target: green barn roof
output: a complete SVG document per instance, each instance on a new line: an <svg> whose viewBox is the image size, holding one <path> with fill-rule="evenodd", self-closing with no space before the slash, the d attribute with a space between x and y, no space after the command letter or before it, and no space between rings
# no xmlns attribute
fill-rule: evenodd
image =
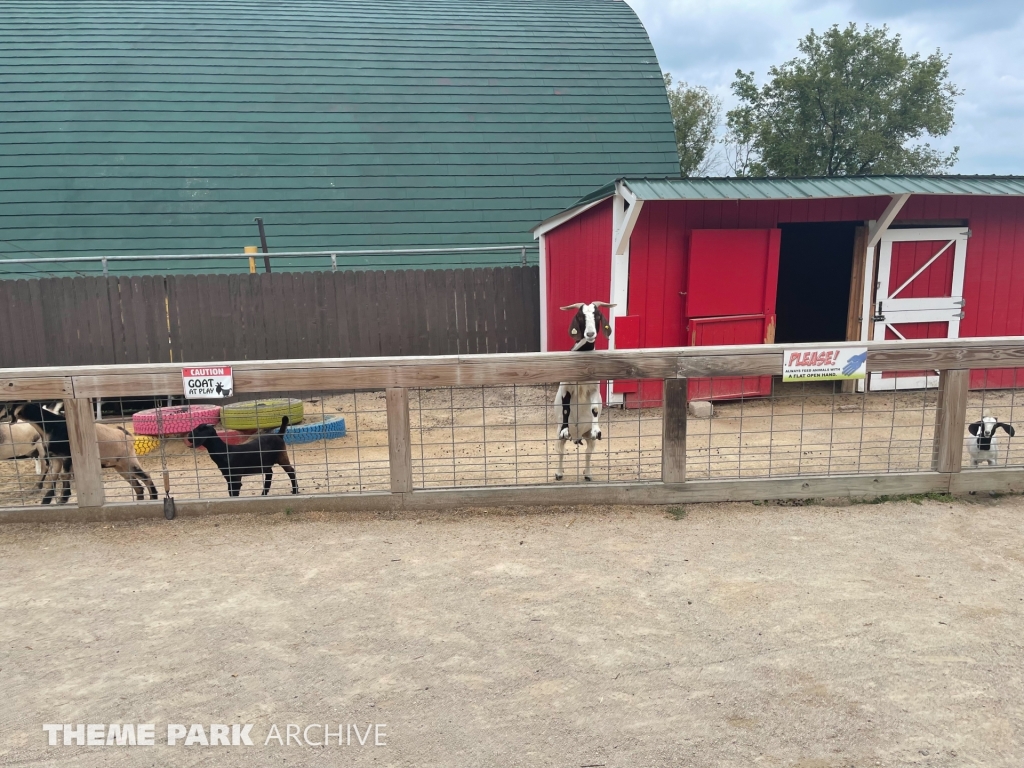
<svg viewBox="0 0 1024 768"><path fill-rule="evenodd" d="M97 0L0 0L0 271L4 258L236 252L259 241L253 218L264 217L272 251L531 243L530 228L610 178L678 173L672 126L660 68L644 28L622 0L300 0L270 3L246 0L121 2ZM431 256L412 259L431 266L458 261ZM148 271L189 268L163 264Z"/></svg>

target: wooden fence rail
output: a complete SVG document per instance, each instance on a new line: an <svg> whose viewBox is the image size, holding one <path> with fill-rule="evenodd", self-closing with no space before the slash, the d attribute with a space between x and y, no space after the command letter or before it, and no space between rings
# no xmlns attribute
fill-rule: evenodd
<svg viewBox="0 0 1024 768"><path fill-rule="evenodd" d="M337 357L354 358L399 355L440 355L539 351L538 267L499 267L472 269L322 272L227 275L190 275L56 278L0 281L0 368L102 364L140 364Z"/></svg>
<svg viewBox="0 0 1024 768"><path fill-rule="evenodd" d="M783 346L775 345L659 349L607 352L387 358L370 360L324 359L233 362L236 392L371 389L386 390L388 439L391 464L391 492L332 496L276 497L187 502L184 513L253 509L389 509L514 504L643 503L665 504L698 501L767 499L1024 488L1024 468L961 471L970 369L1024 368L1024 337L868 343L867 371L907 371L930 369L941 372L930 472L808 476L738 480L686 480L686 377L734 375L777 375L782 373ZM661 483L570 485L412 491L408 388L552 383L562 381L640 378L665 380ZM73 427L72 450L81 505L68 511L37 508L0 514L0 520L104 519L122 516L159 516L159 506L153 503L105 504L95 449L96 441L90 398L182 394L181 367L167 364L0 370L0 401L61 398L68 402L69 425Z"/></svg>

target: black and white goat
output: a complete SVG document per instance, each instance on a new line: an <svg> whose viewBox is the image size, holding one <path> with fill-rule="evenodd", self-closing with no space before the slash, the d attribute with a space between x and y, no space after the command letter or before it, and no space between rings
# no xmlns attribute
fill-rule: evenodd
<svg viewBox="0 0 1024 768"><path fill-rule="evenodd" d="M558 434L558 466L554 479L561 481L564 476L564 457L566 445L570 440L579 446L586 442L584 475L585 481L591 481L591 459L595 446L595 441L602 438L599 420L603 405L598 381L576 383L560 382L554 405L562 405L562 416ZM610 308L616 305L603 302L592 302L564 306L561 310L576 310L569 331L570 337L575 341L572 351L586 352L594 350L599 330L608 338L612 332L610 324L601 312L601 308Z"/></svg>
<svg viewBox="0 0 1024 768"><path fill-rule="evenodd" d="M967 440L967 446L972 468L984 463L990 466L997 466L999 459L999 441L995 433L997 429L1003 429L1009 437L1014 437L1015 431L1012 425L1000 422L992 416L985 416L981 420L968 425L968 430L972 437Z"/></svg>

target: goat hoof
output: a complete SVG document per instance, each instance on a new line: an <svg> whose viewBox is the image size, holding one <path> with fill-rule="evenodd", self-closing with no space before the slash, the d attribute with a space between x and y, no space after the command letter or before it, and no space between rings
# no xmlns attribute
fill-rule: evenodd
<svg viewBox="0 0 1024 768"><path fill-rule="evenodd" d="M559 473L556 473L554 477L555 481L560 481L563 479L564 475Z"/></svg>
<svg viewBox="0 0 1024 768"><path fill-rule="evenodd" d="M969 491L969 495L975 495L976 493L976 491Z"/></svg>
<svg viewBox="0 0 1024 768"><path fill-rule="evenodd" d="M585 481L590 482L592 481L592 477L587 475L584 476Z"/></svg>

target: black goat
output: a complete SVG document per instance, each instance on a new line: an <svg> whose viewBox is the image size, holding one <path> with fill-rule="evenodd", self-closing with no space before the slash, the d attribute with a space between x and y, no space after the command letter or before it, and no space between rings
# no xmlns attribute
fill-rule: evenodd
<svg viewBox="0 0 1024 768"><path fill-rule="evenodd" d="M271 487L274 464L280 464L290 477L293 495L299 493L295 471L289 458L283 436L289 423L288 417L283 417L281 426L276 433L263 434L238 445L229 445L220 438L212 425L201 425L193 429L186 437L186 442L196 449L205 447L210 457L218 467L227 483L230 496L240 496L242 476L262 474L264 478L263 495L267 495Z"/></svg>

